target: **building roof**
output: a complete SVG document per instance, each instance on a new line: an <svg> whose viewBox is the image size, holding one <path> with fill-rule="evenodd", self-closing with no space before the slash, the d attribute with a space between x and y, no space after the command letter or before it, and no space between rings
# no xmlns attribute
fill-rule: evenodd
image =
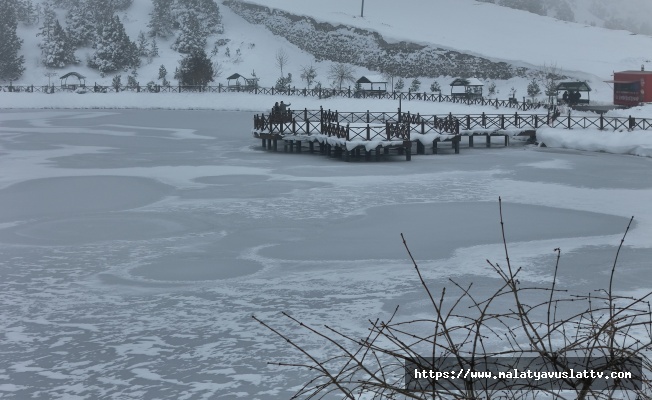
<svg viewBox="0 0 652 400"><path fill-rule="evenodd" d="M586 82L574 81L576 82L562 82L557 85L557 91L565 90L582 91L590 92L592 90Z"/></svg>
<svg viewBox="0 0 652 400"><path fill-rule="evenodd" d="M65 79L71 76L74 76L81 80L84 79L86 79L86 77L76 72L70 72L60 77L59 79Z"/></svg>
<svg viewBox="0 0 652 400"><path fill-rule="evenodd" d="M387 83L386 79L379 75L366 75L357 80L357 83Z"/></svg>
<svg viewBox="0 0 652 400"><path fill-rule="evenodd" d="M451 82L450 86L484 86L484 84L479 79L475 78L457 78L452 82Z"/></svg>
<svg viewBox="0 0 652 400"><path fill-rule="evenodd" d="M622 74L641 75L652 75L652 71L647 71L633 70L629 70L627 71L623 71L615 72L615 74Z"/></svg>

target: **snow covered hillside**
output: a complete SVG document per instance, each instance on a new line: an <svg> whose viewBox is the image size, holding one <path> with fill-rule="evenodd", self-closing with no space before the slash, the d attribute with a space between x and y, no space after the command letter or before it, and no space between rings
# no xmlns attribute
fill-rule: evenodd
<svg viewBox="0 0 652 400"><path fill-rule="evenodd" d="M515 89L519 98L526 96L526 85L543 65L556 65L569 77L588 81L592 87L591 100L609 104L612 97L612 87L604 81L612 78L613 71L642 68L652 69L648 48L652 48L651 37L563 21L489 3L470 0L413 0L408 5L388 0L367 1L364 17L360 18L360 1L336 0L325 2L300 2L285 0L250 0L236 2L243 6L254 4L334 25L342 25L354 34L357 28L376 34L389 44L404 42L408 46L432 46L454 52L453 62L445 58L446 63L456 62L442 76L436 70L417 76L406 71L404 78L418 78L421 82L420 91L427 91L434 81L446 92L455 71L472 71L478 65L495 64L495 68L510 68L506 77L485 78L486 83L495 83L498 90L496 97L506 98L511 89ZM303 87L307 84L300 78L302 67L313 65L318 73L315 82L327 87L333 85L327 73L333 61L342 62L342 55L334 51L332 58L316 57L290 39L275 35L266 28L264 21L254 25L232 11L227 1L217 1L222 19L223 33L210 33L204 47L217 71L213 84L226 84L226 77L234 73L259 76L261 86L272 87L281 74L275 60L276 51L283 50L289 56L283 74L292 73L292 86ZM23 41L20 53L25 59L25 71L15 84L38 85L59 84L58 76L76 70L87 77L87 84L110 85L115 75L120 75L124 85L130 75L143 86L151 81L161 83L159 71L163 65L167 73L166 79L174 85L173 73L184 55L172 49L179 34L179 29L167 38L157 38L158 55L153 57L141 56L141 65L137 68L103 74L87 65L95 50L88 44L77 49L75 54L81 63L60 68L45 68L39 46L43 39L38 35L42 21L28 25L20 22L17 34ZM131 40L136 42L141 32L146 34L154 6L149 0L138 0L117 14ZM597 0L586 0L574 6L576 19L599 25L589 12L597 10ZM365 51L362 45L359 53L348 58L356 76L380 73L371 66L356 59ZM59 0L54 10L62 26L66 24L66 1ZM415 63L424 62L426 72L430 61L414 58ZM33 4L42 5L46 2L38 0ZM153 40L147 36L149 47ZM294 29L302 23L287 28Z"/></svg>

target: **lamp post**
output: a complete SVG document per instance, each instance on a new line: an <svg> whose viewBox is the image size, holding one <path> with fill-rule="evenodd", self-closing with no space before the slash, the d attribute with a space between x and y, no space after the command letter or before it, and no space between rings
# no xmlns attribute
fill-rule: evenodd
<svg viewBox="0 0 652 400"><path fill-rule="evenodd" d="M361 7L361 17L363 17L364 11L364 0L362 0Z"/></svg>

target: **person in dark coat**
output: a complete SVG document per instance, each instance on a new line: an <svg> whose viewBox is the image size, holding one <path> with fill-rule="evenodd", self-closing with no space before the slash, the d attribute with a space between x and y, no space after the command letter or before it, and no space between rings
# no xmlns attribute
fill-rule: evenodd
<svg viewBox="0 0 652 400"><path fill-rule="evenodd" d="M291 104L285 104L282 100L280 103L280 111L284 114L286 113L287 109Z"/></svg>
<svg viewBox="0 0 652 400"><path fill-rule="evenodd" d="M562 98L564 102L564 103L568 103L569 99L569 95L568 91L564 91L563 94Z"/></svg>
<svg viewBox="0 0 652 400"><path fill-rule="evenodd" d="M272 109L272 114L279 115L281 110L280 106L278 102L276 102Z"/></svg>

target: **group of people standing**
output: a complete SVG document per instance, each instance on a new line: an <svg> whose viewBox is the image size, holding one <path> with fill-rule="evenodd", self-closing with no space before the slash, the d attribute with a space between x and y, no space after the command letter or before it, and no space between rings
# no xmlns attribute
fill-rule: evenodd
<svg viewBox="0 0 652 400"><path fill-rule="evenodd" d="M571 105L575 105L579 103L581 97L581 93L578 91L571 90L570 92L566 91L564 91L562 98L565 104Z"/></svg>
<svg viewBox="0 0 652 400"><path fill-rule="evenodd" d="M272 109L272 114L279 115L283 115L287 113L288 109L288 107L292 104L285 104L282 100L279 105L279 102L276 102Z"/></svg>

